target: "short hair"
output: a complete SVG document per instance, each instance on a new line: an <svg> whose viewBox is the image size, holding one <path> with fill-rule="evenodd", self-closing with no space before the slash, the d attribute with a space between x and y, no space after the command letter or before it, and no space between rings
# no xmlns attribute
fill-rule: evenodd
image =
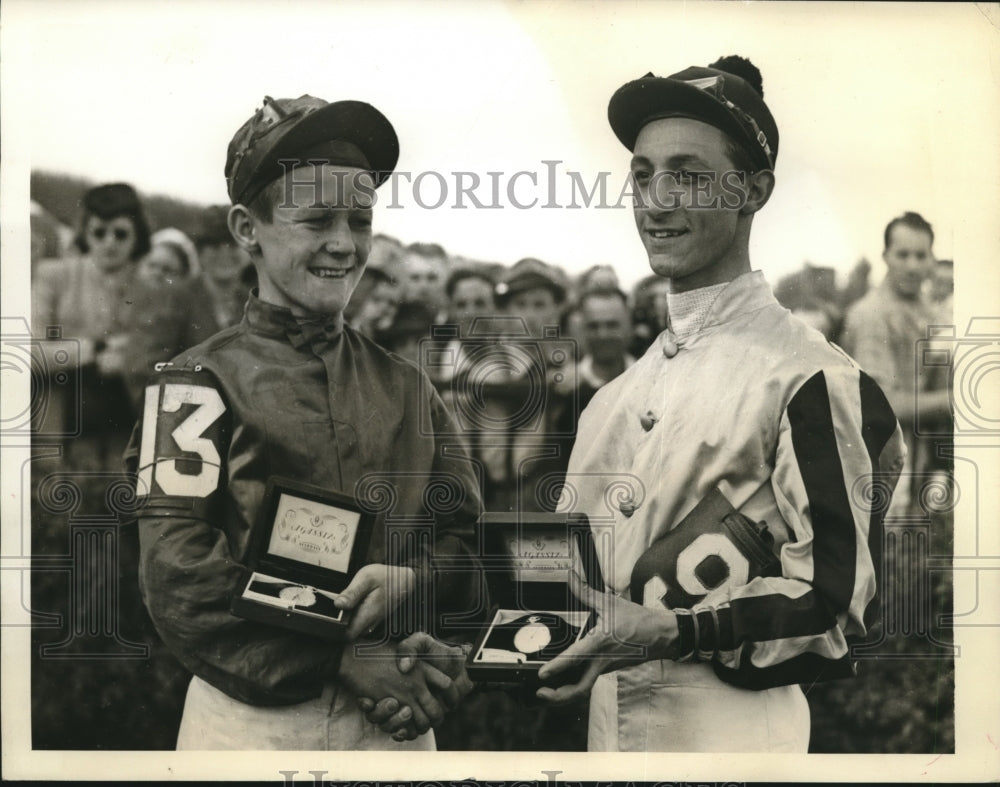
<svg viewBox="0 0 1000 787"><path fill-rule="evenodd" d="M86 238L87 226L91 217L96 217L108 222L122 216L131 220L135 234L135 241L130 258L135 261L146 255L150 250L151 230L142 205L133 187L124 183L103 184L88 190L82 197L83 208L73 242L74 246L84 255L90 251Z"/></svg>
<svg viewBox="0 0 1000 787"><path fill-rule="evenodd" d="M746 146L738 142L727 134L725 153L730 160L737 171L754 174L757 170L752 157Z"/></svg>
<svg viewBox="0 0 1000 787"><path fill-rule="evenodd" d="M919 213L908 211L889 222L885 229L884 236L884 249L888 249L891 243L891 237L893 229L897 226L906 226L913 230L925 232L929 235L932 245L934 240L934 233L931 224L924 219Z"/></svg>
<svg viewBox="0 0 1000 787"><path fill-rule="evenodd" d="M598 289L586 290L579 295L577 307L582 310L587 300L593 298L606 298L611 297L619 299L627 313L629 310L628 296L619 288L600 288Z"/></svg>
<svg viewBox="0 0 1000 787"><path fill-rule="evenodd" d="M282 178L277 178L259 191L246 206L248 210L255 218L268 223L273 221L274 209L283 187L284 182Z"/></svg>
<svg viewBox="0 0 1000 787"><path fill-rule="evenodd" d="M470 268L460 268L451 272L448 277L445 284L445 291L448 298L452 298L455 290L460 282L470 279L479 279L486 283L490 287L491 298L494 298L494 292L495 282L487 273Z"/></svg>
<svg viewBox="0 0 1000 787"><path fill-rule="evenodd" d="M428 243L414 242L405 248L406 254L414 254L428 258L443 258L447 259L447 255L443 247L436 243Z"/></svg>

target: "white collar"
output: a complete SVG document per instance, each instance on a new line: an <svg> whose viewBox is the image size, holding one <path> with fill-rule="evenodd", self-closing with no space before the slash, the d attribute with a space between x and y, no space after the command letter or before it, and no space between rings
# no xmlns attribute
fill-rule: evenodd
<svg viewBox="0 0 1000 787"><path fill-rule="evenodd" d="M677 338L684 338L699 331L705 322L711 308L722 291L728 287L729 282L722 283L695 289L684 292L667 294L667 309L670 328Z"/></svg>

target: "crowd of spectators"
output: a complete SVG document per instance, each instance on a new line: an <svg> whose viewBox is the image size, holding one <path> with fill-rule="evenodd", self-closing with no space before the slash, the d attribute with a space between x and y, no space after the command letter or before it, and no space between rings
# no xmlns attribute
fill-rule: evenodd
<svg viewBox="0 0 1000 787"><path fill-rule="evenodd" d="M455 414L460 434L478 464L486 510L549 509L555 506L579 414L597 389L642 355L668 323L665 280L652 275L624 288L612 265L598 265L577 276L532 258L507 265L455 258L434 244L405 244L385 235L375 237L366 272L345 316L354 328L423 367ZM232 241L226 222L228 206L207 207L196 221L169 220L189 230L171 229L125 184L110 184L87 191L74 229L55 219L45 205L31 205L33 332L44 352L35 382L47 388L37 427L42 435L66 435L58 472L121 471L121 452L143 404L143 383L152 368L240 319L255 278L253 266ZM919 395L906 381L947 397L948 376L919 374L915 349L931 324L950 326L954 265L928 254L934 231L910 217L886 231L886 280L873 287L874 265L862 259L840 287L833 270L808 264L776 284L779 301L853 354L891 399L909 439L913 480L923 471L950 474L947 427L938 425L936 439L918 439L905 406ZM32 733L36 748L173 748L173 727L163 721L180 713L189 675L165 652L135 591L121 595L121 632L131 641L151 643L149 660L33 659ZM911 686L930 684L925 711L947 718L949 672L936 667L924 676L887 659L869 664L868 693L847 692L832 682L809 693L826 735L816 737L831 751L863 750L884 738L905 751L925 751L904 722L924 712L923 695ZM450 748L574 747L583 734L571 706L563 716L541 715L498 693L485 693L440 734ZM32 597L39 610L62 610L70 630L79 623L79 604L67 596L62 573L32 572ZM43 507L33 509L33 552L42 555L65 552L66 529ZM123 528L118 543L122 588L136 587L138 537L134 528ZM877 724L863 713L869 697L918 697L918 705L897 702ZM93 685L103 686L101 705L116 722L91 723ZM61 629L33 629L35 654L64 635ZM106 483L95 477L88 509L102 512ZM892 345L891 353L868 353L843 332L846 324L877 350ZM70 377L56 384L42 376L64 374L68 363L54 357L70 348ZM906 506L915 496L901 483L894 500ZM872 309L862 302L881 288L884 306ZM913 262L918 288L902 272ZM947 424L951 411L938 403L938 417ZM900 231L908 244L895 244Z"/></svg>
<svg viewBox="0 0 1000 787"><path fill-rule="evenodd" d="M668 325L666 280L646 276L626 293L612 265L595 265L576 277L557 266L530 257L508 265L449 256L437 243L404 244L388 235L375 235L365 273L344 316L354 329L424 369L456 416L461 438L478 466L488 510L550 510L556 503L579 415L597 389L633 363ZM79 401L52 396L40 418L51 423L73 418L79 422L66 443L65 460L75 467L115 469L142 404L143 383L153 368L241 319L246 296L255 283L254 268L229 235L226 206L207 207L191 235L169 226L152 233L142 201L131 186L117 182L88 190L70 246L63 251L59 228L37 204L32 210L33 326L34 336L71 340L79 350L66 391L80 390ZM897 376L913 380L913 343L926 336L927 325L951 324L952 261L931 259L932 230L907 214L886 230L886 255L892 249L896 230L928 234L927 261L906 279L917 283L913 294L897 292L879 309L908 314L894 350L910 366L885 372L883 361L860 347L889 341L877 328L855 318L854 335L844 330L856 305L895 282L890 255L885 285L870 287L871 263L862 259L839 288L834 269L809 265L779 281L774 292L784 305L836 343L846 342L889 395L894 407L908 416L903 398L893 399ZM935 446L916 448L917 465L948 470ZM919 385L945 391L947 379L918 379Z"/></svg>

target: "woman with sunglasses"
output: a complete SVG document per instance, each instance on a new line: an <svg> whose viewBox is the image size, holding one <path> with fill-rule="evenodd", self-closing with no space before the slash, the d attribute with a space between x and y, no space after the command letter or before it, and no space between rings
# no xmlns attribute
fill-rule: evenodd
<svg viewBox="0 0 1000 787"><path fill-rule="evenodd" d="M168 359L179 351L179 312L173 299L148 286L137 276L137 261L150 251L150 228L136 190L126 183L112 183L89 189L82 198L82 213L74 241L74 253L64 259L41 262L35 274L32 290L34 338L44 340L44 362L32 402L44 424L35 433L67 435L65 460L79 469L117 468L136 416L135 406L144 380L154 362Z"/></svg>

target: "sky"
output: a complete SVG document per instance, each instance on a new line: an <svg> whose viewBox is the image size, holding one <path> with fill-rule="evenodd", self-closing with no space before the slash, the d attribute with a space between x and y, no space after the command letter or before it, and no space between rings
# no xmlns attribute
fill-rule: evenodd
<svg viewBox="0 0 1000 787"><path fill-rule="evenodd" d="M361 99L377 105L394 123L401 141L399 169L422 177L417 188L400 181L399 199L377 213L375 229L405 241L437 241L452 255L508 264L532 255L577 273L596 263L611 263L628 284L649 272L628 208L545 208L553 182L557 204L569 204L570 169L589 189L605 171L610 205L618 201L629 159L606 123L607 101L618 86L650 71L663 75L734 52L750 57L763 73L765 96L781 130L775 195L755 221L750 258L774 280L808 262L835 267L842 277L861 256L872 260L874 279L881 278L881 235L887 221L909 209L922 213L937 229L937 256L985 262L996 258L1000 223L1000 49L996 6L917 4L562 2L510 3L350 3L72 2L7 0L3 9L7 81L18 89L15 99L5 90L5 158L13 148L24 178L28 167L102 180L129 180L144 193L165 194L202 203L227 202L223 168L229 137L268 95ZM489 172L499 172L501 209L458 208L455 172L476 173L481 203L490 204ZM536 174L538 187L524 174L514 182L514 199L539 204L520 210L507 199L506 187L519 171Z"/></svg>

